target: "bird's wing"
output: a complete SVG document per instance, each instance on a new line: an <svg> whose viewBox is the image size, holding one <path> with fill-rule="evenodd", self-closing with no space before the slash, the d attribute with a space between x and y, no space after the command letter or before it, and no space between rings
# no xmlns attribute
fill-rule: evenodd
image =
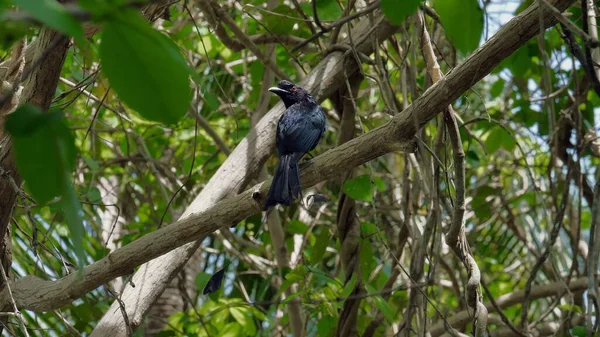
<svg viewBox="0 0 600 337"><path fill-rule="evenodd" d="M315 148L324 132L324 125L325 121L324 116L320 111L315 111L316 113L301 111L298 108L298 111L289 111L290 113L283 117L278 126L278 148L285 153L305 153L310 151ZM314 109L320 109L318 106Z"/></svg>

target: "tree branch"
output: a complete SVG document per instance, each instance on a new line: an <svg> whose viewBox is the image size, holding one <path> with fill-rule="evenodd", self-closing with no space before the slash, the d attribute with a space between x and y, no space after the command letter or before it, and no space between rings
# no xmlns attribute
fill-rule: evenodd
<svg viewBox="0 0 600 337"><path fill-rule="evenodd" d="M465 324L472 320L472 311L468 310L464 310L442 320L433 325L429 331L432 337L438 337L447 331L445 326L446 322L452 326L457 326ZM565 280L560 281L543 285L537 286L531 290L529 297L531 300L553 296L563 296L567 291L564 286ZM519 290L501 296L496 299L497 307L503 309L521 303L525 297L525 290ZM568 291L573 292L585 291L588 281L587 277L583 277L571 281L568 285ZM496 312L495 307L490 304L485 304L486 308L490 314Z"/></svg>

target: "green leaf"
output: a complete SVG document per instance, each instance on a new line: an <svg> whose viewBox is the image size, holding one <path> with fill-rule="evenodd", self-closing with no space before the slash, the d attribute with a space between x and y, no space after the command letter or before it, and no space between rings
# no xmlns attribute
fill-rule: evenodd
<svg viewBox="0 0 600 337"><path fill-rule="evenodd" d="M320 21L333 21L339 19L342 14L342 11L337 2L337 0L318 0L316 5L317 13L318 17ZM313 16L312 2L303 2L300 6L308 15Z"/></svg>
<svg viewBox="0 0 600 337"><path fill-rule="evenodd" d="M571 329L571 333L576 337L583 337L587 336L587 331L585 327L581 326L576 326Z"/></svg>
<svg viewBox="0 0 600 337"><path fill-rule="evenodd" d="M12 0L12 2L30 14L37 20L50 27L75 38L80 42L84 40L82 27L79 21L69 14L67 10L59 3L55 0Z"/></svg>
<svg viewBox="0 0 600 337"><path fill-rule="evenodd" d="M219 108L220 104L218 100L216 95L209 91L207 91L204 95L204 100L207 107L208 107L211 112L215 111Z"/></svg>
<svg viewBox="0 0 600 337"><path fill-rule="evenodd" d="M363 222L359 225L361 225L361 231L362 237L367 237L374 234L378 232L377 226L375 225L376 224Z"/></svg>
<svg viewBox="0 0 600 337"><path fill-rule="evenodd" d="M266 13L264 17L263 23L271 33L281 35L287 35L292 31L293 27L296 22L297 21L291 18L296 16L296 11L290 7L286 5L281 5L270 11L277 14Z"/></svg>
<svg viewBox="0 0 600 337"><path fill-rule="evenodd" d="M29 22L19 21L9 21L1 19L1 9L0 11L0 49L5 50L10 50L14 43L19 40L26 36L29 30L30 26Z"/></svg>
<svg viewBox="0 0 600 337"><path fill-rule="evenodd" d="M340 298L345 299L349 297L352 292L355 288L355 286L358 280L358 277L356 273L353 273L352 276L349 281L345 284L342 292L340 296Z"/></svg>
<svg viewBox="0 0 600 337"><path fill-rule="evenodd" d="M59 204L62 206L65 216L66 221L70 231L70 236L73 242L75 253L77 257L77 264L80 268L84 266L85 256L83 245L84 231L81 205L73 187L69 182ZM65 180L68 181L70 172L65 172Z"/></svg>
<svg viewBox="0 0 600 337"><path fill-rule="evenodd" d="M303 293L300 291L294 293L289 296L288 296L281 302L285 304L290 302L291 301L295 298L301 295ZM327 287L326 289L328 289Z"/></svg>
<svg viewBox="0 0 600 337"><path fill-rule="evenodd" d="M295 279L287 279L281 283L281 285L278 290L278 296L279 296L287 290L292 284L296 283L297 280Z"/></svg>
<svg viewBox="0 0 600 337"><path fill-rule="evenodd" d="M90 157L85 155L83 155L82 158L86 163L91 170L95 173L99 171L100 169L100 167L97 161L96 161Z"/></svg>
<svg viewBox="0 0 600 337"><path fill-rule="evenodd" d="M322 226L321 230L313 247L312 252L310 258L310 265L320 263L325 253L330 240L329 230L327 226Z"/></svg>
<svg viewBox="0 0 600 337"><path fill-rule="evenodd" d="M202 272L203 273L198 273L195 279L195 285L197 286L198 290L202 290L207 284L210 279L211 279L212 275L213 274L210 274Z"/></svg>
<svg viewBox="0 0 600 337"><path fill-rule="evenodd" d="M59 236L64 237L69 237L69 233L68 226L58 223L55 227L55 231Z"/></svg>
<svg viewBox="0 0 600 337"><path fill-rule="evenodd" d="M499 79L491 86L490 91L490 95L494 98L498 97L502 93L504 89L506 84L504 80L503 79Z"/></svg>
<svg viewBox="0 0 600 337"><path fill-rule="evenodd" d="M363 239L360 244L359 259L360 271L362 275L363 280L368 280L371 273L374 267L374 262L375 256L374 258L373 252L372 245L369 239Z"/></svg>
<svg viewBox="0 0 600 337"><path fill-rule="evenodd" d="M15 151L15 157L18 170L25 181L28 189L34 197L40 204L44 204L56 197L64 194L70 184L69 175L74 168L76 152L73 135L62 120L62 113L58 111L43 113L36 107L32 105L24 105L8 116L6 122L6 128L13 137L13 144Z"/></svg>
<svg viewBox="0 0 600 337"><path fill-rule="evenodd" d="M308 230L308 226L303 222L298 220L292 219L286 224L286 231L293 234L305 234Z"/></svg>
<svg viewBox="0 0 600 337"><path fill-rule="evenodd" d="M402 23L407 17L415 13L421 2L421 0L381 0L381 9L384 14L389 21L393 23L398 25Z"/></svg>
<svg viewBox="0 0 600 337"><path fill-rule="evenodd" d="M146 119L167 124L174 124L187 113L191 99L191 91L189 83L190 70L177 46L172 40L155 30L135 11L128 10L105 24L102 34L99 50L103 72L107 77L111 85L122 100Z"/></svg>
<svg viewBox="0 0 600 337"><path fill-rule="evenodd" d="M101 200L101 194L98 188L94 187L91 187L86 194L86 196L89 202L96 203L100 202Z"/></svg>
<svg viewBox="0 0 600 337"><path fill-rule="evenodd" d="M40 204L45 204L57 196L61 197L59 205L64 214L74 247L78 266L82 267L85 260L83 245L84 230L81 205L70 180L70 176L75 166L76 158L76 149L73 135L64 122L61 111L42 112L36 107L32 105L23 105L7 117L6 124L6 129L13 137L16 164L20 174L26 182L27 188Z"/></svg>
<svg viewBox="0 0 600 337"><path fill-rule="evenodd" d="M291 285L297 282L304 280L305 277L307 273L307 269L302 265L301 265L296 268L297 269L291 270L285 274L285 281L283 281L277 292L277 297L284 293Z"/></svg>
<svg viewBox="0 0 600 337"><path fill-rule="evenodd" d="M513 75L517 77L524 78L526 74L530 67L535 66L531 59L529 52L529 45L524 45L518 49L507 59L508 63L507 64Z"/></svg>
<svg viewBox="0 0 600 337"><path fill-rule="evenodd" d="M371 297L373 300L375 305L382 313L386 319L389 323L393 323L396 319L396 315L394 310L389 303L384 300L382 296L376 295ZM371 285L365 284L368 294L373 294L377 292Z"/></svg>
<svg viewBox="0 0 600 337"><path fill-rule="evenodd" d="M245 331L248 336L254 336L256 332L256 327L253 320L249 316L249 307L230 307L229 309L230 313L234 318L242 327Z"/></svg>
<svg viewBox="0 0 600 337"><path fill-rule="evenodd" d="M584 313L583 312L581 307L577 305L565 304L560 304L562 305L558 305L558 308L568 312L572 312L580 314Z"/></svg>
<svg viewBox="0 0 600 337"><path fill-rule="evenodd" d="M337 321L331 316L327 315L320 318L319 319L317 325L317 336L323 337L327 337L332 335L336 326Z"/></svg>
<svg viewBox="0 0 600 337"><path fill-rule="evenodd" d="M497 151L501 147L508 151L512 151L516 147L516 143L514 138L507 131L500 127L496 126L489 132L487 137L485 141L486 149L489 153L493 153Z"/></svg>
<svg viewBox="0 0 600 337"><path fill-rule="evenodd" d="M296 269L292 270L284 276L286 280L298 281L303 280L307 273L307 269L303 266L298 266Z"/></svg>
<svg viewBox="0 0 600 337"><path fill-rule="evenodd" d="M488 196L495 195L499 194L499 190L488 185L484 185L478 188L477 188L474 194L471 206L476 216L479 220L484 221L490 218L492 214L491 212L490 203L487 199Z"/></svg>
<svg viewBox="0 0 600 337"><path fill-rule="evenodd" d="M438 14L441 22L447 35L457 49L465 55L474 50L479 46L483 29L484 19L483 12L477 0L435 0L434 7Z"/></svg>
<svg viewBox="0 0 600 337"><path fill-rule="evenodd" d="M377 190L377 191L382 192L386 191L387 190L387 186L384 179L378 177L374 177L373 179L373 183Z"/></svg>
<svg viewBox="0 0 600 337"><path fill-rule="evenodd" d="M347 180L344 183L343 189L344 193L353 199L358 200L364 201L371 202L373 201L372 190L372 186L371 181L369 175L362 175L355 178Z"/></svg>
<svg viewBox="0 0 600 337"><path fill-rule="evenodd" d="M224 328L220 330L219 335L221 337L238 337L240 333L241 329L240 325L237 323L229 323L224 326Z"/></svg>

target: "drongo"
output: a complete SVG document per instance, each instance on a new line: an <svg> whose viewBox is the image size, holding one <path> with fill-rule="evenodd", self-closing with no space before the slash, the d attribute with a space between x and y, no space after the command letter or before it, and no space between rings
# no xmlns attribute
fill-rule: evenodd
<svg viewBox="0 0 600 337"><path fill-rule="evenodd" d="M322 109L310 94L303 88L291 82L283 80L278 82L277 87L272 87L268 90L278 95L284 103L286 110L278 122L276 134L276 146L279 157L278 163L266 201L265 211L277 204L290 205L293 199L301 197L301 188L298 162L304 155L315 148L321 139L327 128L326 118Z"/></svg>

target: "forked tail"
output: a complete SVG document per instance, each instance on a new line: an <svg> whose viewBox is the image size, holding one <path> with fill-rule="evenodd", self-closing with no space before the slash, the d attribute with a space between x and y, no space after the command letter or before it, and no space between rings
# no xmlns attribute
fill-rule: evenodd
<svg viewBox="0 0 600 337"><path fill-rule="evenodd" d="M280 157L278 163L267 198L266 197L265 211L278 204L289 206L292 202L294 197L297 197L301 195L299 172L296 156L295 154L288 154Z"/></svg>

